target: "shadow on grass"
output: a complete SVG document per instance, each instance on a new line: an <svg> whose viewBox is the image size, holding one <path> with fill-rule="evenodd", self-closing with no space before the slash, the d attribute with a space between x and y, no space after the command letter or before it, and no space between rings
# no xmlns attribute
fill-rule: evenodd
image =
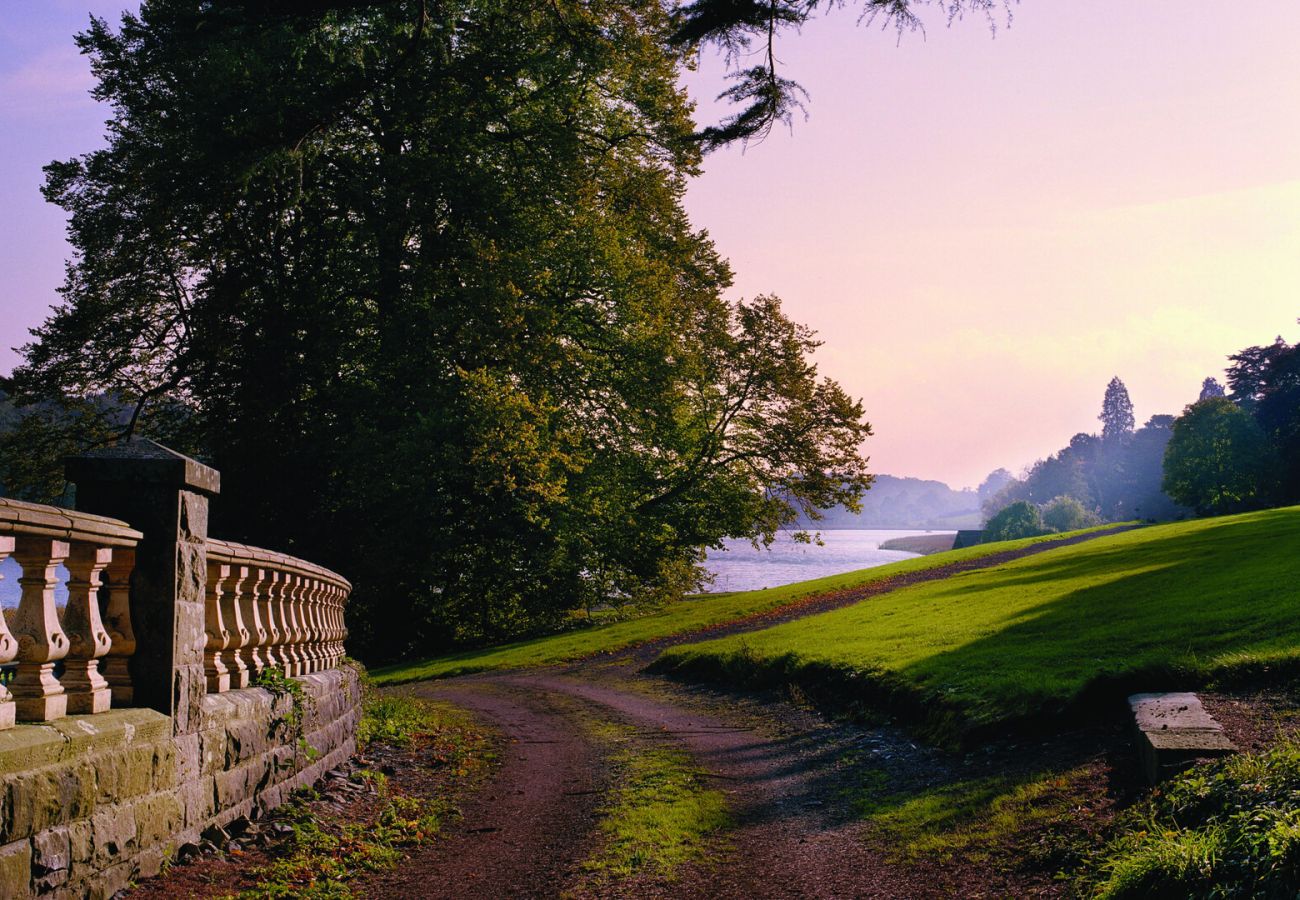
<svg viewBox="0 0 1300 900"><path fill-rule="evenodd" d="M1134 532L1082 550L1028 558L1000 568L969 573L909 590L919 615L932 615L939 630L947 618L982 615L981 636L893 669L870 665L868 638L861 666L825 657L793 639L790 653L751 648L742 641L666 659L655 668L680 676L763 687L795 684L817 704L861 716L886 712L926 739L949 745L971 744L993 735L1060 728L1062 717L1090 717L1134 691L1196 688L1215 683L1295 677L1300 671L1300 559L1300 510L1292 509L1197 523L1195 528ZM871 602L849 610L841 622L863 630L873 627ZM979 610L979 604L996 604L999 609Z"/></svg>

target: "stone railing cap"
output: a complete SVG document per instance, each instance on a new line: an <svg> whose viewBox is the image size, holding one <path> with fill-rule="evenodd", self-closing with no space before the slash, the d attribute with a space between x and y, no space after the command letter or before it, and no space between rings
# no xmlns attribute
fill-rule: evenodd
<svg viewBox="0 0 1300 900"><path fill-rule="evenodd" d="M350 591L351 583L344 577L324 567L299 558L261 548L209 537L207 544L208 560L220 563L279 570L321 579Z"/></svg>
<svg viewBox="0 0 1300 900"><path fill-rule="evenodd" d="M143 535L122 521L97 515L0 497L0 535L29 535L67 541L82 541L110 546L134 547Z"/></svg>
<svg viewBox="0 0 1300 900"><path fill-rule="evenodd" d="M190 489L215 496L220 490L220 473L211 467L146 438L135 438L114 446L92 450L65 460L65 471L68 479L75 483L91 481L131 482L152 483Z"/></svg>

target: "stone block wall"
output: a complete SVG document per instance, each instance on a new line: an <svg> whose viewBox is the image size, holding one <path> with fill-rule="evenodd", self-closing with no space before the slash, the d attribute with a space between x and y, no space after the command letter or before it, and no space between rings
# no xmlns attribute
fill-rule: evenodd
<svg viewBox="0 0 1300 900"><path fill-rule="evenodd" d="M0 733L0 896L109 897L133 881L154 875L184 844L198 841L203 830L245 816L253 818L283 802L294 789L310 784L355 753L355 733L361 707L359 683L355 671L342 667L297 677L306 695L300 710L301 730L292 727L295 698L257 687L203 696L198 705L198 730L174 736L173 717L148 709L121 709L90 716L70 716L46 725L22 725Z"/></svg>

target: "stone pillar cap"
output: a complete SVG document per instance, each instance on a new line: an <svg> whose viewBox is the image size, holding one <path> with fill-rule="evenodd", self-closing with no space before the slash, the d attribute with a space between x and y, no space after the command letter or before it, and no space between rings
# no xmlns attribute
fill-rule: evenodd
<svg viewBox="0 0 1300 900"><path fill-rule="evenodd" d="M146 438L135 438L113 446L93 450L65 459L65 473L68 480L79 484L85 482L131 482L163 485L215 495L220 492L220 473L215 469Z"/></svg>

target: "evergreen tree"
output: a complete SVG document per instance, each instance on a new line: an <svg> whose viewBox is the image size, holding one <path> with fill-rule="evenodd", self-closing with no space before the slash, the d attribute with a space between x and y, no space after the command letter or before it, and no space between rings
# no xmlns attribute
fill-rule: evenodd
<svg viewBox="0 0 1300 900"><path fill-rule="evenodd" d="M1135 423L1133 406L1126 388L1122 381L1117 377L1113 377L1106 389L1101 413L1098 418L1103 424L1102 438L1107 444L1122 440L1132 434Z"/></svg>
<svg viewBox="0 0 1300 900"><path fill-rule="evenodd" d="M1225 388L1214 377L1206 377L1203 382L1198 400L1203 400L1226 396Z"/></svg>

